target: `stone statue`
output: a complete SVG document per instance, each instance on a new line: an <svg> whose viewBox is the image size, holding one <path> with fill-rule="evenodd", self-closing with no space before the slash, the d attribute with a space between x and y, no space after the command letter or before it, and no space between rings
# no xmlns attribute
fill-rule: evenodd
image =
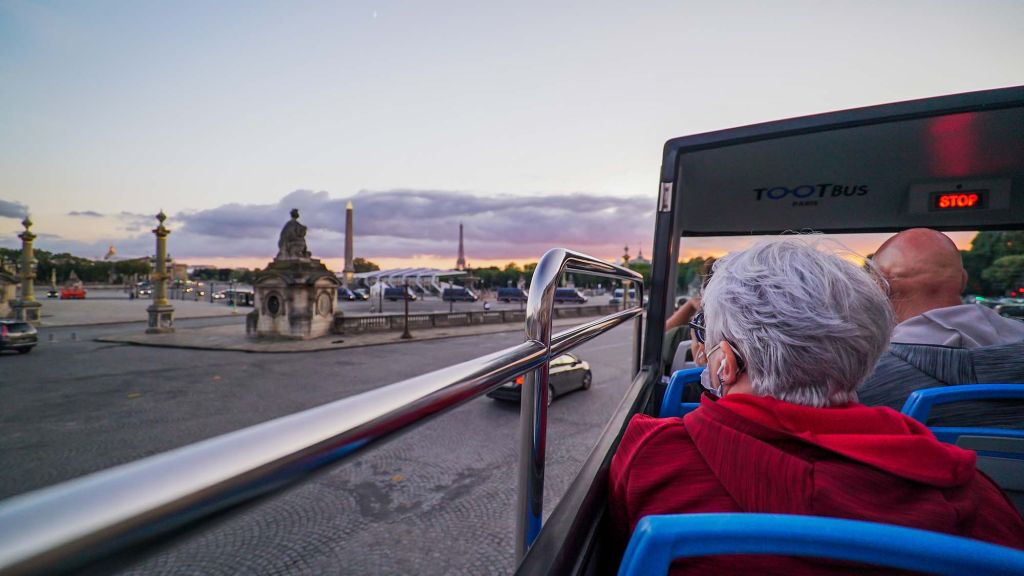
<svg viewBox="0 0 1024 576"><path fill-rule="evenodd" d="M299 212L297 209L291 209L291 219L283 228L281 232L278 244L279 250L275 260L309 258L311 255L307 248L305 238L307 227L298 222Z"/></svg>

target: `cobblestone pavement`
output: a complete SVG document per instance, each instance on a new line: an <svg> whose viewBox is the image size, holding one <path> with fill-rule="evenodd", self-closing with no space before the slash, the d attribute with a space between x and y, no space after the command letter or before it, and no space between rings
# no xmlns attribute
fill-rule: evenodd
<svg viewBox="0 0 1024 576"><path fill-rule="evenodd" d="M520 333L505 333L306 354L272 355L133 347L69 339L70 329L42 329L40 346L31 355L0 357L0 449L6 465L0 468L0 498L12 495L341 398L520 342ZM480 398L281 495L226 520L127 571L131 574L507 574L513 567L513 508L516 480L518 407ZM624 326L579 348L580 355L593 366L594 387L556 400L550 414L545 510L549 513L571 481L628 384L630 329ZM105 327L78 329L80 339L105 334ZM216 324L225 320L206 319L191 324Z"/></svg>

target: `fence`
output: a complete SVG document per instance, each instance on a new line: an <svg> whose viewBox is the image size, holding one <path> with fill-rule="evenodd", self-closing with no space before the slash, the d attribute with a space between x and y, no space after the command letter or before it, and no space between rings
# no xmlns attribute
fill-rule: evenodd
<svg viewBox="0 0 1024 576"><path fill-rule="evenodd" d="M492 310L488 311L445 312L424 314L424 313L409 314L409 328L416 329L521 322L526 319L526 312L522 310ZM334 318L334 333L347 334L377 331L403 330L405 318L402 314L356 316L347 316L339 312ZM555 318L567 318L600 316L614 313L620 310L620 306L610 305L592 305L555 308L554 313Z"/></svg>

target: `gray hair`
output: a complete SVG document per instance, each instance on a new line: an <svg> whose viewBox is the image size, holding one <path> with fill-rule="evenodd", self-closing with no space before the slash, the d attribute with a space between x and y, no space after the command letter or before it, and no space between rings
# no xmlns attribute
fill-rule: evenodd
<svg viewBox="0 0 1024 576"><path fill-rule="evenodd" d="M726 340L736 347L744 360L755 394L803 405L821 407L857 401L856 389L872 372L879 357L887 348L894 321L891 309L883 291L867 272L841 257L835 249L826 250L822 241L791 237L758 243L748 249L730 254L716 262L713 275L702 298L709 345Z"/></svg>

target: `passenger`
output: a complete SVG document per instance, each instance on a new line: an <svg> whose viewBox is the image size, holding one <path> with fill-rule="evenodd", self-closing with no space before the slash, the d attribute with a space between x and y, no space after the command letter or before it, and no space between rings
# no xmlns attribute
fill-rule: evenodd
<svg viewBox="0 0 1024 576"><path fill-rule="evenodd" d="M845 259L794 238L759 244L719 260L704 294L708 367L702 382L711 395L703 396L700 407L683 418L658 419L639 414L629 423L611 463L609 504L614 523L624 540L644 515L713 512L783 513L837 517L894 524L964 536L1013 547L1024 546L1024 521L993 482L975 469L975 453L938 441L925 426L888 408L857 404L857 390L887 346L894 319L883 290L867 273ZM794 574L859 573L851 567L819 560L773 556L729 556L680 561L674 573L729 574Z"/></svg>
<svg viewBox="0 0 1024 576"><path fill-rule="evenodd" d="M898 324L893 331L891 348L882 356L875 371L860 390L860 401L870 405L884 405L899 410L913 390L947 385L982 383L1024 383L1024 322L1002 317L992 310L979 304L961 304L960 295L968 282L960 252L947 236L934 230L919 228L904 231L887 240L872 258L875 268L888 281L890 302ZM1024 403L1000 401L938 406L928 424L946 426L988 426L1024 428Z"/></svg>
<svg viewBox="0 0 1024 576"><path fill-rule="evenodd" d="M665 371L668 376L675 370L685 366L687 349L694 364L699 367L706 365L704 343L693 329L697 327L703 327L703 316L701 312L700 296L687 300L666 322L665 350L663 355L666 364ZM701 280L701 289L705 287L710 279L713 269L715 258L709 258L703 263L699 273ZM683 401L696 401L687 390L683 397ZM688 346L681 346L688 342Z"/></svg>

